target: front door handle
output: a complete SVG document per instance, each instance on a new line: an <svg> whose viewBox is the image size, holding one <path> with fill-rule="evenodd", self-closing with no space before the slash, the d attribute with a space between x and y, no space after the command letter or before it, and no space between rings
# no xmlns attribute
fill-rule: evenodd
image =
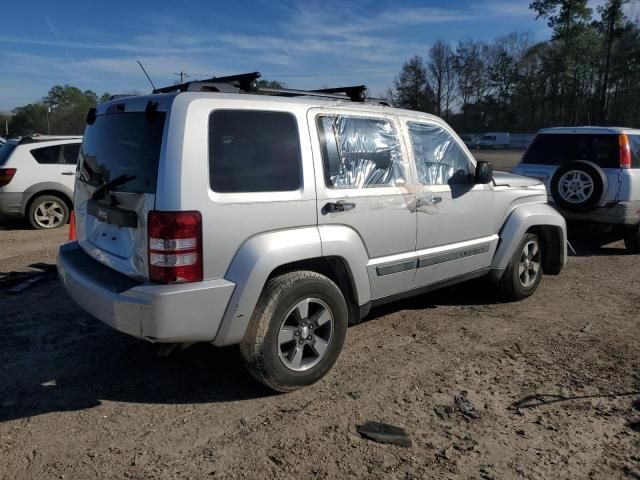
<svg viewBox="0 0 640 480"><path fill-rule="evenodd" d="M343 201L338 201L336 202L329 202L323 206L322 210L322 214L325 215L328 213L343 212L351 210L355 208L356 205L357 204Z"/></svg>
<svg viewBox="0 0 640 480"><path fill-rule="evenodd" d="M61 172L62 175L67 175L72 176L70 175L75 175L75 172L71 172L65 171L66 172Z"/></svg>

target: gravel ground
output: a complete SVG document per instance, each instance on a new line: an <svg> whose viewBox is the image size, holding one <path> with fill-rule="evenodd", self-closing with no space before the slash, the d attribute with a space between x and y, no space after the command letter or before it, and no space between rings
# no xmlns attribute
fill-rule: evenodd
<svg viewBox="0 0 640 480"><path fill-rule="evenodd" d="M626 254L619 242L601 248L576 242L577 252L559 277L545 277L535 296L520 303L498 303L489 284L478 281L374 309L367 321L349 329L344 352L331 373L316 385L287 395L274 395L260 386L242 369L237 349L199 345L160 359L154 346L114 332L73 305L55 279L37 285L16 296L0 292L0 479L186 478L409 478L457 479L640 478L640 257ZM11 226L0 228L0 272L25 268L36 262L54 263L56 246L66 238L66 231L35 232ZM376 443L360 437L355 428L370 419L406 428L414 445L408 448ZM465 391L479 417L464 416L454 405L454 397ZM510 158L506 152L489 152L495 163Z"/></svg>

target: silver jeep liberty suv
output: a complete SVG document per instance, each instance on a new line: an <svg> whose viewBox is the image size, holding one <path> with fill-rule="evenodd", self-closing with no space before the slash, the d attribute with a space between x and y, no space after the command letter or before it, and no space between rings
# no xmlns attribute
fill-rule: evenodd
<svg viewBox="0 0 640 480"><path fill-rule="evenodd" d="M74 198L77 240L61 246L58 261L59 274L70 296L86 311L119 331L153 342L177 343L210 342L218 346L239 344L242 358L253 376L276 391L290 391L316 382L330 370L343 348L347 326L364 318L371 307L481 276L490 276L506 300L519 300L534 294L544 274L559 274L566 260L566 228L564 219L547 202L547 191L540 181L493 171L490 163L476 161L453 130L439 118L364 99L365 87L305 91L257 87L258 72L157 89L152 95L114 98L89 112L78 166Z"/></svg>

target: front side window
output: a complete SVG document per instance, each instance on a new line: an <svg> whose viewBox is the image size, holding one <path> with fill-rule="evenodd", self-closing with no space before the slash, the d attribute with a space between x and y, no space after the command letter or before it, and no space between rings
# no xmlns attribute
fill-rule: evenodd
<svg viewBox="0 0 640 480"><path fill-rule="evenodd" d="M419 183L423 185L441 185L464 184L470 183L473 167L466 154L451 135L440 126L408 122L408 129L415 159Z"/></svg>
<svg viewBox="0 0 640 480"><path fill-rule="evenodd" d="M389 120L344 116L340 116L320 116L317 121L323 155L325 181L328 188L341 189L397 186L405 182L405 172L400 145L396 130Z"/></svg>
<svg viewBox="0 0 640 480"><path fill-rule="evenodd" d="M59 144L56 146L44 147L31 150L31 154L36 160L40 164L57 164L58 162L61 148Z"/></svg>
<svg viewBox="0 0 640 480"><path fill-rule="evenodd" d="M291 113L283 112L241 110L216 110L209 117L209 144L210 184L213 191L220 193L277 192L298 190L301 186L302 173L300 144L296 118Z"/></svg>

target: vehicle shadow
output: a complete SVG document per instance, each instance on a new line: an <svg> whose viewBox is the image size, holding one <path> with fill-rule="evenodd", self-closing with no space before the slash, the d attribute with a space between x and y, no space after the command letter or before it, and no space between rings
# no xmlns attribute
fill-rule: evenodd
<svg viewBox="0 0 640 480"><path fill-rule="evenodd" d="M630 255L631 253L625 249L624 245L619 237L596 239L590 239L570 237L570 244L574 251L569 250L570 255L576 257L616 256Z"/></svg>
<svg viewBox="0 0 640 480"><path fill-rule="evenodd" d="M0 220L0 231L21 230L28 230L32 229L24 219L17 219L12 218L8 219L4 219Z"/></svg>
<svg viewBox="0 0 640 480"><path fill-rule="evenodd" d="M159 358L157 346L116 332L72 306L64 314L65 318L51 318L41 312L31 312L31 319L44 319L43 323L30 321L30 328L13 325L0 325L0 361L4 365L0 372L0 422L31 417L53 412L75 411L88 409L101 405L102 401L159 404L211 403L245 400L269 396L275 394L254 380L243 367L237 347L216 348L209 344L198 344L184 350L176 350L165 358ZM44 285L35 289L44 290ZM51 325L42 325L51 320Z"/></svg>
<svg viewBox="0 0 640 480"><path fill-rule="evenodd" d="M420 310L435 309L441 306L474 306L489 305L498 303L502 303L495 286L492 282L486 279L475 279L449 287L386 304L373 308L370 313L363 321L370 321L391 314L401 310Z"/></svg>

